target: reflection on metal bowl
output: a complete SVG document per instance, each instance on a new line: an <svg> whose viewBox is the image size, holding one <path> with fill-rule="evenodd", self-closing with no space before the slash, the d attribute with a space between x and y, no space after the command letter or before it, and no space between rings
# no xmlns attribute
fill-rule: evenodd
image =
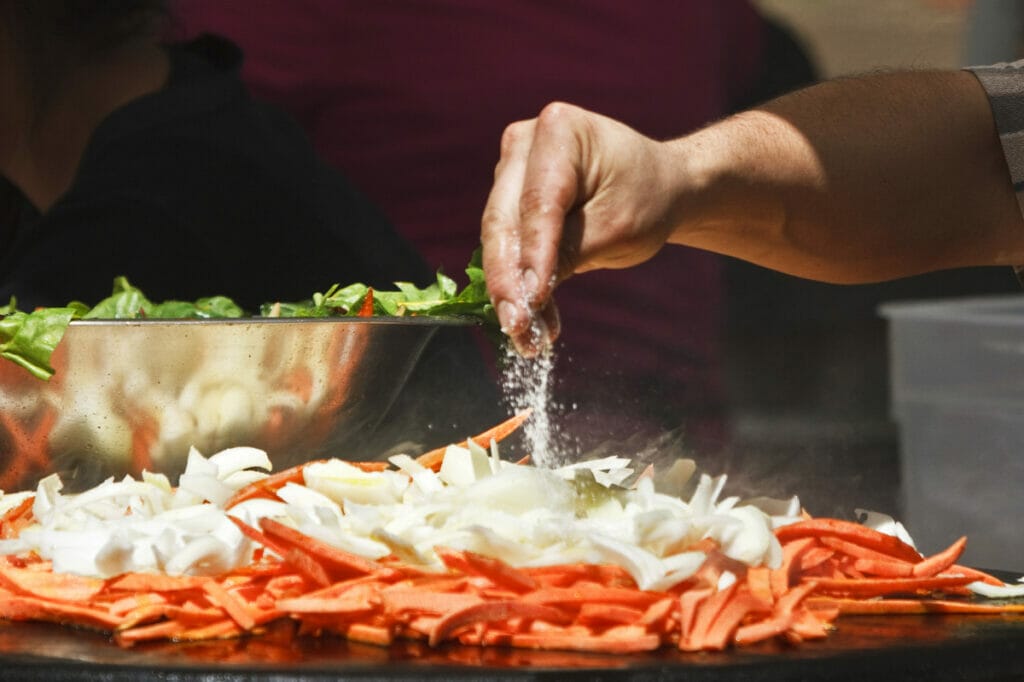
<svg viewBox="0 0 1024 682"><path fill-rule="evenodd" d="M251 445L269 451L277 469L320 456L340 455L376 426L407 379L428 342L440 327L472 324L458 320L422 318L251 319L201 320L75 321L52 356L56 374L48 383L36 379L15 364L0 360L0 490L13 490L32 486L42 474L59 472L69 488L82 489L112 475L138 474L144 469L166 473L176 480L192 445L207 456L228 446Z"/></svg>

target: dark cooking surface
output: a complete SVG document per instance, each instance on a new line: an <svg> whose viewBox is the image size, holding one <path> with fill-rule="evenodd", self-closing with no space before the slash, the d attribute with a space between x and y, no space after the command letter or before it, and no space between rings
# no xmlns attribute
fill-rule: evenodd
<svg viewBox="0 0 1024 682"><path fill-rule="evenodd" d="M1024 680L1024 616L841 616L837 631L825 640L793 647L774 642L721 653L687 654L669 650L648 654L618 656L464 647L431 650L418 643L405 643L386 648L354 644L332 638L293 638L290 623L280 623L264 637L188 644L163 644L121 649L104 636L44 624L0 623L0 679L22 679L46 681L77 680L112 682L145 679L184 681L233 682L244 680L412 679L575 679L737 681L772 680L986 680Z"/></svg>

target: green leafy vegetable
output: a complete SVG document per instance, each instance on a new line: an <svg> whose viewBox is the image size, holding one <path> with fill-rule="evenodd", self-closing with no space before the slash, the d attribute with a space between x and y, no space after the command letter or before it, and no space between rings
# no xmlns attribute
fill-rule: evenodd
<svg viewBox="0 0 1024 682"><path fill-rule="evenodd" d="M35 376L42 379L49 379L54 372L50 364L50 357L62 338L67 327L77 310L70 307L41 309L30 313L15 310L0 319L0 356L21 365Z"/></svg>
<svg viewBox="0 0 1024 682"><path fill-rule="evenodd" d="M171 300L159 303L153 303L137 288L131 285L125 277L121 276L114 279L113 294L81 315L82 319L136 319L141 318L178 319L239 318L245 314L243 310L229 298L222 296L203 298L193 302Z"/></svg>
<svg viewBox="0 0 1024 682"><path fill-rule="evenodd" d="M110 320L137 319L215 319L244 317L247 313L229 298L222 296L207 297L191 302L173 300L154 303L124 277L115 278L112 294L93 307L75 300L62 308L44 308L31 312L18 311L15 297L5 306L0 306L0 355L26 368L35 376L45 380L53 375L50 358L71 321L77 319ZM372 291L373 315L378 316L467 316L481 319L489 326L497 326L497 318L489 299L481 265L481 251L477 248L466 270L470 283L460 291L455 281L439 272L434 282L422 289L408 282L397 282L394 291ZM312 318L357 316L370 291L368 285L357 283L342 287L336 284L304 301L265 303L260 310L261 317Z"/></svg>

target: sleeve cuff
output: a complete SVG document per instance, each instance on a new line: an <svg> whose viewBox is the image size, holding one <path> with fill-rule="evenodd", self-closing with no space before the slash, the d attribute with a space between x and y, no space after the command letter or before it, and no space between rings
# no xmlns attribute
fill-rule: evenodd
<svg viewBox="0 0 1024 682"><path fill-rule="evenodd" d="M979 81L988 96L995 123L1019 207L1024 217L1024 60L990 65L966 67ZM1024 265L1014 267L1018 280L1024 286Z"/></svg>

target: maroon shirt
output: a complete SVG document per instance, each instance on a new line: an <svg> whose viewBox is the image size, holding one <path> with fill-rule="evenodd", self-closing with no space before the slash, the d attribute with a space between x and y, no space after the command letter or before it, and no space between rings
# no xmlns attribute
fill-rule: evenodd
<svg viewBox="0 0 1024 682"><path fill-rule="evenodd" d="M758 67L762 23L748 3L738 0L366 0L287 0L253 3L230 0L179 0L180 21L186 34L206 30L229 36L247 53L242 73L254 94L287 109L310 134L316 148L382 208L431 265L440 266L461 281L463 268L479 240L480 218L490 188L503 128L514 120L534 117L549 101L562 100L614 117L657 139L681 135L723 115L749 85ZM722 301L720 263L716 256L676 247L663 250L653 261L630 270L594 272L568 282L556 293L563 319L563 365L569 375L610 369L634 387L668 386L659 401L700 406L717 401L718 337Z"/></svg>

